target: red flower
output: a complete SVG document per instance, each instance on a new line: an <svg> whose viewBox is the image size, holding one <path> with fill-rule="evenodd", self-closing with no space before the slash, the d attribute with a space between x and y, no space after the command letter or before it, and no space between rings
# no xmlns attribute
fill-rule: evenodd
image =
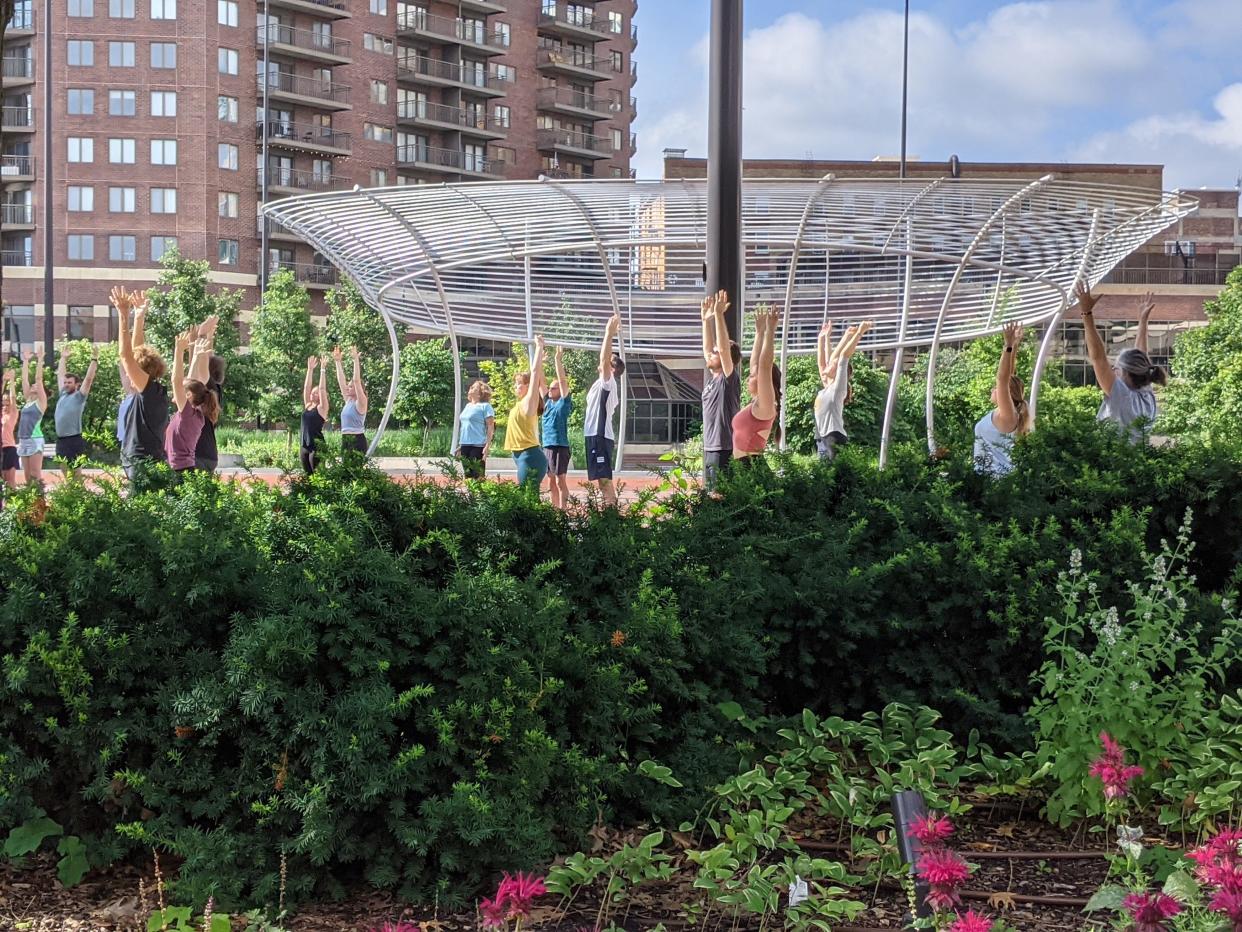
<svg viewBox="0 0 1242 932"><path fill-rule="evenodd" d="M481 901L480 907L484 927L495 927L504 926L509 920L529 918L533 900L547 892L543 881L535 876L521 873L512 876L505 873L493 899Z"/></svg>
<svg viewBox="0 0 1242 932"><path fill-rule="evenodd" d="M1210 902L1209 907L1212 911L1224 914L1232 925L1232 932L1242 932L1242 891L1235 891L1219 890Z"/></svg>
<svg viewBox="0 0 1242 932"><path fill-rule="evenodd" d="M1134 924L1135 932L1166 932L1167 928L1165 922L1181 912L1183 907L1175 898L1162 893L1155 894L1131 894L1124 899L1123 905L1131 914Z"/></svg>
<svg viewBox="0 0 1242 932"><path fill-rule="evenodd" d="M938 912L961 905L959 890L961 886L970 876L969 866L957 853L945 848L934 848L922 852L917 869L918 875L930 885L930 891L925 900Z"/></svg>
<svg viewBox="0 0 1242 932"><path fill-rule="evenodd" d="M958 914L956 921L948 927L948 932L991 932L992 924L991 920L982 915L969 910L966 914Z"/></svg>
<svg viewBox="0 0 1242 932"><path fill-rule="evenodd" d="M1118 743L1106 732L1100 732L1099 739L1104 751L1089 767L1089 775L1100 779L1104 786L1104 797L1109 800L1123 798L1129 794L1130 783L1145 772L1140 766L1126 766L1125 761L1125 748Z"/></svg>
<svg viewBox="0 0 1242 932"><path fill-rule="evenodd" d="M933 813L916 820L911 827L909 834L916 839L927 849L942 847L945 840L953 834L955 829L951 821L946 817L942 817Z"/></svg>

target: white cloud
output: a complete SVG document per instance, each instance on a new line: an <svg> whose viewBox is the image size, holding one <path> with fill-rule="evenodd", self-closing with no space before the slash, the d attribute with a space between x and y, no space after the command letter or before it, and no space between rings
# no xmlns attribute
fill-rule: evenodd
<svg viewBox="0 0 1242 932"><path fill-rule="evenodd" d="M1167 187L1232 186L1242 173L1242 82L1226 86L1213 100L1213 114L1209 116L1193 111L1167 115L1155 115L1135 121L1120 131L1099 134L1081 146L1076 156L1085 160L1162 162L1167 165L1165 179Z"/></svg>

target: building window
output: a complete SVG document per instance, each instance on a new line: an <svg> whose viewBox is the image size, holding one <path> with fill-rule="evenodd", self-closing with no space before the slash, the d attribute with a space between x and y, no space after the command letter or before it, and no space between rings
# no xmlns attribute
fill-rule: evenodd
<svg viewBox="0 0 1242 932"><path fill-rule="evenodd" d="M150 256L152 261L157 262L161 260L165 254L177 247L177 237L173 236L152 236L150 240Z"/></svg>
<svg viewBox="0 0 1242 932"><path fill-rule="evenodd" d="M385 105L389 102L389 86L386 81L375 80L371 80L370 84L371 98L371 102L376 104Z"/></svg>
<svg viewBox="0 0 1242 932"><path fill-rule="evenodd" d="M177 113L177 93L172 91L151 91L150 112L153 117L175 117Z"/></svg>
<svg viewBox="0 0 1242 932"><path fill-rule="evenodd" d="M239 194L234 192L226 192L222 191L218 193L218 215L223 218L237 218L239 215Z"/></svg>
<svg viewBox="0 0 1242 932"><path fill-rule="evenodd" d="M115 138L109 138L109 162L113 164L134 164L136 160L136 143L135 139Z"/></svg>
<svg viewBox="0 0 1242 932"><path fill-rule="evenodd" d="M556 16L557 12L557 0L542 0L541 10L543 15Z"/></svg>
<svg viewBox="0 0 1242 932"><path fill-rule="evenodd" d="M151 199L151 214L175 214L177 210L177 190L173 188L152 188L150 193Z"/></svg>
<svg viewBox="0 0 1242 932"><path fill-rule="evenodd" d="M70 234L68 238L68 258L72 261L90 261L94 259L94 236L87 234Z"/></svg>
<svg viewBox="0 0 1242 932"><path fill-rule="evenodd" d="M134 0L109 0L109 17L114 18L131 19L135 17L135 4Z"/></svg>
<svg viewBox="0 0 1242 932"><path fill-rule="evenodd" d="M94 308L90 306L68 306L68 335L71 340L78 340L85 339L94 340Z"/></svg>
<svg viewBox="0 0 1242 932"><path fill-rule="evenodd" d="M135 67L135 42L109 41L109 65L113 67Z"/></svg>
<svg viewBox="0 0 1242 932"><path fill-rule="evenodd" d="M367 122L364 125L364 138L373 141L384 143L393 143L393 128Z"/></svg>
<svg viewBox="0 0 1242 932"><path fill-rule="evenodd" d="M388 173L386 169L380 168L373 168L370 172L370 187L382 187L388 185Z"/></svg>
<svg viewBox="0 0 1242 932"><path fill-rule="evenodd" d="M24 349L33 348L35 332L35 322L34 307L30 305L9 305L4 308L4 339L9 341L11 345Z"/></svg>
<svg viewBox="0 0 1242 932"><path fill-rule="evenodd" d="M394 52L393 40L390 38L369 33L364 33L364 37L363 46L366 50L388 55L392 55Z"/></svg>
<svg viewBox="0 0 1242 932"><path fill-rule="evenodd" d="M218 260L219 264L237 266L239 259L239 245L238 240L232 239L220 239L218 242Z"/></svg>
<svg viewBox="0 0 1242 932"><path fill-rule="evenodd" d="M175 20L177 17L177 11L176 0L151 0L151 19L156 20Z"/></svg>
<svg viewBox="0 0 1242 932"><path fill-rule="evenodd" d="M622 52L618 51L611 51L611 63L612 71L619 74L624 73L624 56Z"/></svg>
<svg viewBox="0 0 1242 932"><path fill-rule="evenodd" d="M111 261L130 262L136 262L136 237L132 235L110 235L109 240L109 257Z"/></svg>
<svg viewBox="0 0 1242 932"><path fill-rule="evenodd" d="M509 106L501 105L494 106L494 121L497 127L508 128L511 126L511 110Z"/></svg>
<svg viewBox="0 0 1242 932"><path fill-rule="evenodd" d="M325 159L314 159L312 162L312 176L315 182L326 185L331 183L333 176L333 161Z"/></svg>
<svg viewBox="0 0 1242 932"><path fill-rule="evenodd" d="M511 31L510 24L506 23L496 23L494 27L494 35L498 44L506 48L510 47L511 43Z"/></svg>
<svg viewBox="0 0 1242 932"><path fill-rule="evenodd" d="M218 0L217 5L217 20L219 25L230 27L237 27L239 20L239 6L236 0Z"/></svg>
<svg viewBox="0 0 1242 932"><path fill-rule="evenodd" d="M387 15L387 0L369 0L369 8L371 13L377 15Z"/></svg>
<svg viewBox="0 0 1242 932"><path fill-rule="evenodd" d="M109 187L109 211L113 213L133 213L136 209L136 189L132 187Z"/></svg>
<svg viewBox="0 0 1242 932"><path fill-rule="evenodd" d="M615 152L619 152L623 151L623 132L619 129L612 129L612 147Z"/></svg>
<svg viewBox="0 0 1242 932"><path fill-rule="evenodd" d="M136 92L132 90L110 90L109 95L109 116L134 116L136 112Z"/></svg>
<svg viewBox="0 0 1242 932"><path fill-rule="evenodd" d="M94 91L91 89L69 88L67 92L67 112L71 115L90 115L94 113Z"/></svg>
<svg viewBox="0 0 1242 932"><path fill-rule="evenodd" d="M239 54L237 50L223 47L218 48L218 69L219 73L229 75L237 75L239 72Z"/></svg>
<svg viewBox="0 0 1242 932"><path fill-rule="evenodd" d="M153 139L150 146L151 164L156 165L175 166L177 162L177 141L173 139Z"/></svg>
<svg viewBox="0 0 1242 932"><path fill-rule="evenodd" d="M90 40L69 40L67 44L67 63L71 66L89 67L94 65L94 42Z"/></svg>
<svg viewBox="0 0 1242 932"><path fill-rule="evenodd" d="M93 137L67 137L67 160L71 163L93 163Z"/></svg>
<svg viewBox="0 0 1242 932"><path fill-rule="evenodd" d="M218 167L222 169L231 170L238 170L239 166L239 148L237 145L228 143L218 143Z"/></svg>
<svg viewBox="0 0 1242 932"><path fill-rule="evenodd" d="M621 35L624 31L624 21L623 14L618 11L609 11L608 15L610 31L614 34Z"/></svg>
<svg viewBox="0 0 1242 932"><path fill-rule="evenodd" d="M93 186L81 186L71 185L68 189L68 212L93 212L93 200L94 190Z"/></svg>
<svg viewBox="0 0 1242 932"><path fill-rule="evenodd" d="M222 95L218 97L218 118L221 122L232 123L238 123L239 105L238 98Z"/></svg>
<svg viewBox="0 0 1242 932"><path fill-rule="evenodd" d="M93 0L69 0L68 5L68 17L87 18L93 17Z"/></svg>
<svg viewBox="0 0 1242 932"><path fill-rule="evenodd" d="M496 65L492 73L497 79L508 82L514 82L516 79L516 70L513 66L505 65Z"/></svg>
<svg viewBox="0 0 1242 932"><path fill-rule="evenodd" d="M155 69L174 69L177 65L177 44L172 42L153 42L150 46L150 59L151 67Z"/></svg>

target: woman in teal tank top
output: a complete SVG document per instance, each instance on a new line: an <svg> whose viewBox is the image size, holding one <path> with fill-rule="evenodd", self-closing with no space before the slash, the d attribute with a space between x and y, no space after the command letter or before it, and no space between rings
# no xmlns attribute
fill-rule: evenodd
<svg viewBox="0 0 1242 932"><path fill-rule="evenodd" d="M345 402L340 415L342 450L355 452L366 455L368 448L365 432L365 419L367 411L367 397L361 376L360 353L356 347L352 348L353 370L352 379L346 379L342 363L342 350L336 346L333 351L338 384Z"/></svg>

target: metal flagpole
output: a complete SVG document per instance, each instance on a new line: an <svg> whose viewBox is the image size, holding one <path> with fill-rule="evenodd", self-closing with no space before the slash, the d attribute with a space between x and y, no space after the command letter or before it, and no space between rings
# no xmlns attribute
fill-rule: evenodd
<svg viewBox="0 0 1242 932"><path fill-rule="evenodd" d="M43 253L44 277L44 351L49 361L53 361L55 338L54 311L54 230L53 191L54 177L53 138L54 118L53 95L52 28L53 20L51 0L44 0L43 35L43 58L44 72L43 119L44 164L43 209L44 242Z"/></svg>
<svg viewBox="0 0 1242 932"><path fill-rule="evenodd" d="M742 151L743 0L712 0L711 15L710 112L708 184L707 251L705 277L706 293L710 295L724 289L732 304L727 319L730 336L740 344L743 336L742 251Z"/></svg>
<svg viewBox="0 0 1242 932"><path fill-rule="evenodd" d="M269 182L269 158L268 154L270 127L269 89L270 85L270 33L272 22L268 3L264 2L263 49L262 133L261 152L261 206L266 206L268 200ZM259 270L260 300L266 291L269 273L269 249L270 221L265 213L261 213L261 250Z"/></svg>

